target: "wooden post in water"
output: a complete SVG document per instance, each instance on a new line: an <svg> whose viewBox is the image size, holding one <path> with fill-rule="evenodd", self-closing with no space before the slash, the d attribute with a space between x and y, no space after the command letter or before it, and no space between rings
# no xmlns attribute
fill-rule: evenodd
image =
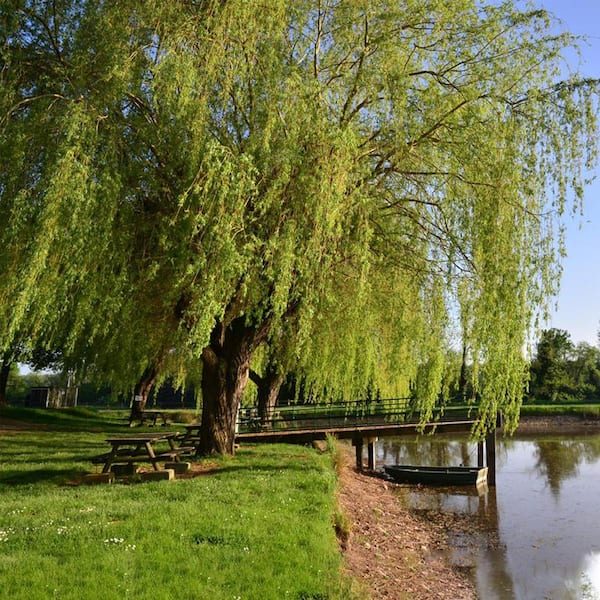
<svg viewBox="0 0 600 600"><path fill-rule="evenodd" d="M496 486L496 428L494 428L486 435L486 464L488 468L488 486Z"/></svg>
<svg viewBox="0 0 600 600"><path fill-rule="evenodd" d="M363 469L363 438L354 438L352 441L352 445L355 446L356 456L356 466L357 470L362 471Z"/></svg>
<svg viewBox="0 0 600 600"><path fill-rule="evenodd" d="M377 441L377 437L367 438L367 442L368 464L368 469L372 471L375 470L376 463L375 454L375 442Z"/></svg>
<svg viewBox="0 0 600 600"><path fill-rule="evenodd" d="M477 464L478 468L482 468L485 466L484 461L484 442L482 441L478 441L477 444Z"/></svg>

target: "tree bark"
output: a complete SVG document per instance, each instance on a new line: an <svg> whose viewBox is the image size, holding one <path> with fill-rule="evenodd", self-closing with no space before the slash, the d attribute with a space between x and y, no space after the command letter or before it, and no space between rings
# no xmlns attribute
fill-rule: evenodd
<svg viewBox="0 0 600 600"><path fill-rule="evenodd" d="M284 375L277 370L268 365L264 376L261 376L251 370L250 376L251 380L257 385L258 413L261 425L266 426L272 425L272 421L274 410L276 406L279 393L284 380Z"/></svg>
<svg viewBox="0 0 600 600"><path fill-rule="evenodd" d="M143 421L143 413L145 409L149 395L158 377L159 372L157 365L149 365L144 371L135 386L134 391L134 398L132 402L129 420L130 426L135 420Z"/></svg>
<svg viewBox="0 0 600 600"><path fill-rule="evenodd" d="M467 362L466 364L467 356L467 346L463 342L462 353L462 359L460 371L459 382L459 393L462 399L465 400L467 392Z"/></svg>
<svg viewBox="0 0 600 600"><path fill-rule="evenodd" d="M203 351L201 356L203 365L202 382L203 407L198 455L224 454L234 455L236 421L242 398L248 380L252 353L268 333L268 323L255 327L246 325L245 317L238 317L228 326L218 323L213 331L210 344Z"/></svg>
<svg viewBox="0 0 600 600"><path fill-rule="evenodd" d="M0 362L0 406L6 406L8 402L6 393L9 375L10 371L13 361L12 357L3 356Z"/></svg>

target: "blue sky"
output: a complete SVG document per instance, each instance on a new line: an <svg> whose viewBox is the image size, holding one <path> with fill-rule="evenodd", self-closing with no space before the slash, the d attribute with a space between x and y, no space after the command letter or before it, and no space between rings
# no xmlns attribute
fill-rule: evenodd
<svg viewBox="0 0 600 600"><path fill-rule="evenodd" d="M557 299L558 307L547 326L563 329L569 332L573 342L587 342L594 345L598 345L598 331L600 327L600 164L593 173L598 179L585 189L584 219L576 218L568 221L566 242L567 248L567 257L563 262L563 274L560 293ZM600 79L600 0L536 0L536 4L545 8L551 12L563 22L564 28L575 34L583 34L588 36L587 44L582 44L583 62L580 66L580 70L584 75Z"/></svg>

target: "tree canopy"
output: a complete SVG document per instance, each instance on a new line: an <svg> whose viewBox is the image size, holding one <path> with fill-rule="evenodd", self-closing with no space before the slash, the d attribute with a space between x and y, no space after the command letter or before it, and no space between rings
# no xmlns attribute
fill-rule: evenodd
<svg viewBox="0 0 600 600"><path fill-rule="evenodd" d="M481 401L482 431L494 422L497 408L506 409L509 427L515 427L527 373L523 349L530 327L556 288L561 248L560 219L569 206L580 207L585 169L596 159L596 82L558 78L564 50L577 44L572 35L553 33L550 15L540 10L521 10L511 1L486 5L472 0L444 1L274 0L266 4L250 0L127 0L118 3L78 0L12 0L0 6L0 208L7 224L0 233L0 321L2 350L17 342L61 348L66 362L122 389L130 389L147 373L184 375L202 363L206 451L233 451L233 421L258 347L267 343L315 394L358 394L370 384L391 395L414 387L425 417L440 394L446 349L453 344L468 346L474 387Z"/></svg>
<svg viewBox="0 0 600 600"><path fill-rule="evenodd" d="M531 402L546 403L577 403L593 401L597 401L600 394L600 350L584 342L575 345L571 340L570 334L566 331L558 329L542 330L530 368L531 379L527 401Z"/></svg>

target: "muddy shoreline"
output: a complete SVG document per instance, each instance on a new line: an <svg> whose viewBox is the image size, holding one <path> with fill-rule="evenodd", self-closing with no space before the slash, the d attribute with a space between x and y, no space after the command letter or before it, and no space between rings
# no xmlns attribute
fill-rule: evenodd
<svg viewBox="0 0 600 600"><path fill-rule="evenodd" d="M596 418L588 416L570 415L553 415L549 416L521 416L517 430L518 433L537 433L541 432L554 433L570 433L591 432L600 431L600 417Z"/></svg>
<svg viewBox="0 0 600 600"><path fill-rule="evenodd" d="M350 536L343 548L347 573L361 584L367 598L374 600L457 600L468 600L478 598L474 581L473 562L467 559L461 563L451 562L451 551L456 549L456 531L465 545L465 556L477 551L480 544L492 546L498 543L498 539L475 520L436 511L410 510L403 500L402 487L356 471L353 450L349 445L344 447L344 465L340 472L339 505L351 522ZM600 432L600 419L567 415L539 417L534 416L522 417L517 431L521 434Z"/></svg>
<svg viewBox="0 0 600 600"><path fill-rule="evenodd" d="M344 463L340 470L338 500L341 509L350 521L350 534L344 545L343 550L347 574L358 582L366 597L373 600L457 600L469 600L478 598L469 573L451 564L446 555L448 546L447 536L442 528L413 513L405 506L395 484L356 470L353 449L348 445L343 445Z"/></svg>

